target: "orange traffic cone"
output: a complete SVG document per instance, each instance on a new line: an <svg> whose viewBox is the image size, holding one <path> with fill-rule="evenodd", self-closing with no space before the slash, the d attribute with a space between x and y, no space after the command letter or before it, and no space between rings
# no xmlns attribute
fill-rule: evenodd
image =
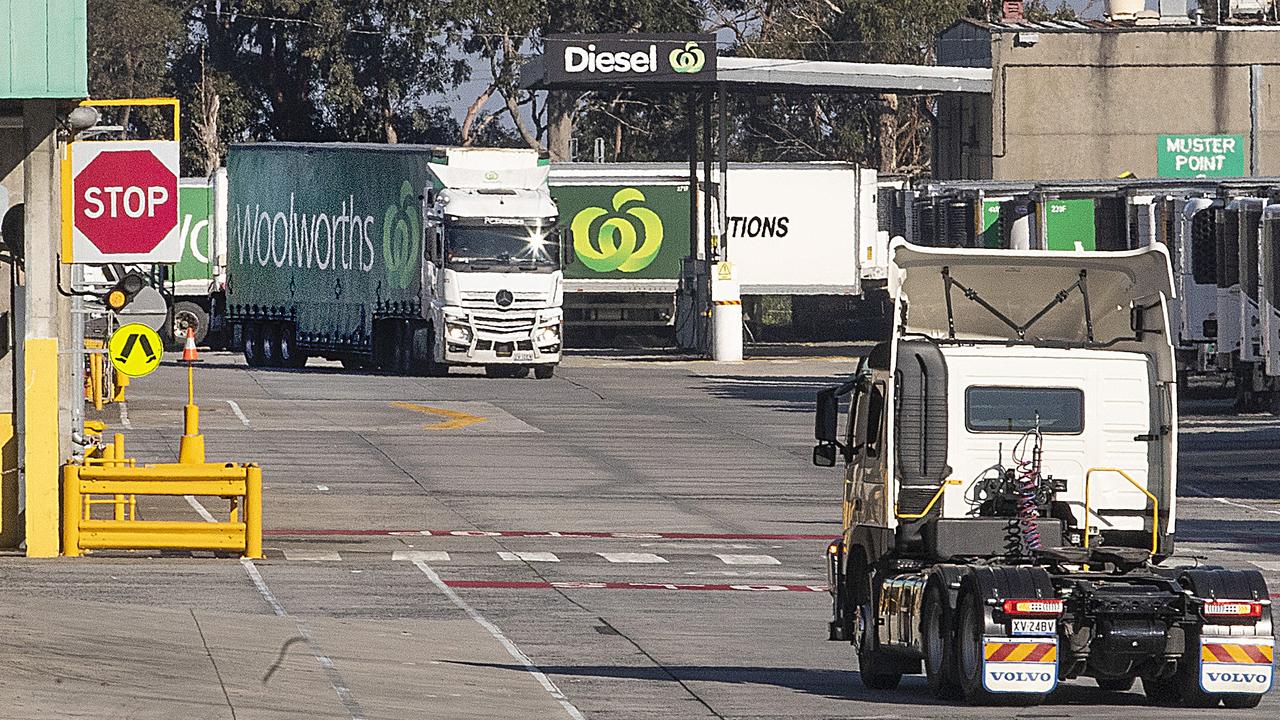
<svg viewBox="0 0 1280 720"><path fill-rule="evenodd" d="M194 338L194 329L189 327L187 330L187 334L182 353L181 361L186 362L198 362L197 351Z"/></svg>

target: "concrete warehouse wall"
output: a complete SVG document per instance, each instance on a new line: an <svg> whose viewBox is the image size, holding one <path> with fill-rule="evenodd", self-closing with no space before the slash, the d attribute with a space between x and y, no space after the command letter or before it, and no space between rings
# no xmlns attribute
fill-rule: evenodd
<svg viewBox="0 0 1280 720"><path fill-rule="evenodd" d="M1069 179L1114 177L1128 170L1141 177L1157 177L1157 137L1163 134L1243 134L1244 173L1248 174L1250 119L1250 64L1262 66L1259 174L1280 174L1280 26L1112 28L1082 31L1012 30L965 22L946 30L939 39L939 64L993 67L993 96L940 96L935 151L935 176L942 179Z"/></svg>

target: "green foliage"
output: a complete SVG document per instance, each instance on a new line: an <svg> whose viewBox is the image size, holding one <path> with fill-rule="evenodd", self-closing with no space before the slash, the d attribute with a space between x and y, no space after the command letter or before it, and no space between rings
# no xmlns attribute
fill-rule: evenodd
<svg viewBox="0 0 1280 720"><path fill-rule="evenodd" d="M90 88L95 96L115 97L178 94L184 107L184 161L190 173L215 168L231 142L266 140L467 143L544 146L568 129L579 142L578 159L589 159L597 139L604 139L606 160L682 160L689 132L684 96L669 93L618 91L558 94L551 98L519 89L519 67L541 49L541 37L552 32L715 32L731 41L719 51L729 55L898 63L931 63L936 34L964 15L989 19L1000 3L988 0L454 0L90 0ZM740 160L839 159L919 172L927 167L931 103L927 99L842 95L759 95L734 96L729 105L731 153ZM1030 0L1025 11L1030 19L1069 17L1072 11L1062 0ZM470 79L477 91L461 100L469 108L460 124L446 105L448 95ZM139 113L127 118L132 130L148 129L155 118Z"/></svg>

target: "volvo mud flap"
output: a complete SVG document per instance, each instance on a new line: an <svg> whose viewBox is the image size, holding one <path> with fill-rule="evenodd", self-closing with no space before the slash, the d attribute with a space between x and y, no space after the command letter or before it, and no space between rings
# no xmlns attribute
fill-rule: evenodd
<svg viewBox="0 0 1280 720"><path fill-rule="evenodd" d="M1269 691L1273 682L1274 639L1261 637L1202 637L1200 645L1200 686L1203 691L1216 694L1231 693L1262 694Z"/></svg>
<svg viewBox="0 0 1280 720"><path fill-rule="evenodd" d="M990 693L1049 693L1055 689L1058 681L1057 638L1022 639L985 637L984 645L983 686Z"/></svg>

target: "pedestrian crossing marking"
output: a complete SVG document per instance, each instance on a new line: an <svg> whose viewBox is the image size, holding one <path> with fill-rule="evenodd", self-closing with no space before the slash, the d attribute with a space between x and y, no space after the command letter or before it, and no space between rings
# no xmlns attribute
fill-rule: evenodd
<svg viewBox="0 0 1280 720"><path fill-rule="evenodd" d="M734 554L714 554L718 558L726 565L780 565L781 561L770 555Z"/></svg>
<svg viewBox="0 0 1280 720"><path fill-rule="evenodd" d="M285 559L293 561L329 561L327 562L341 561L341 557L339 553L335 551L318 551L299 549L287 549L283 551Z"/></svg>
<svg viewBox="0 0 1280 720"><path fill-rule="evenodd" d="M512 552L502 551L497 553L501 559L505 561L546 562L561 562L554 552L536 552L524 551Z"/></svg>
<svg viewBox="0 0 1280 720"><path fill-rule="evenodd" d="M612 563L645 563L649 564L668 563L666 559L658 555L651 553L623 552L599 552L595 554Z"/></svg>
<svg viewBox="0 0 1280 720"><path fill-rule="evenodd" d="M446 562L450 561L450 556L448 552L440 551L402 550L395 550L392 555L392 561L429 562Z"/></svg>

